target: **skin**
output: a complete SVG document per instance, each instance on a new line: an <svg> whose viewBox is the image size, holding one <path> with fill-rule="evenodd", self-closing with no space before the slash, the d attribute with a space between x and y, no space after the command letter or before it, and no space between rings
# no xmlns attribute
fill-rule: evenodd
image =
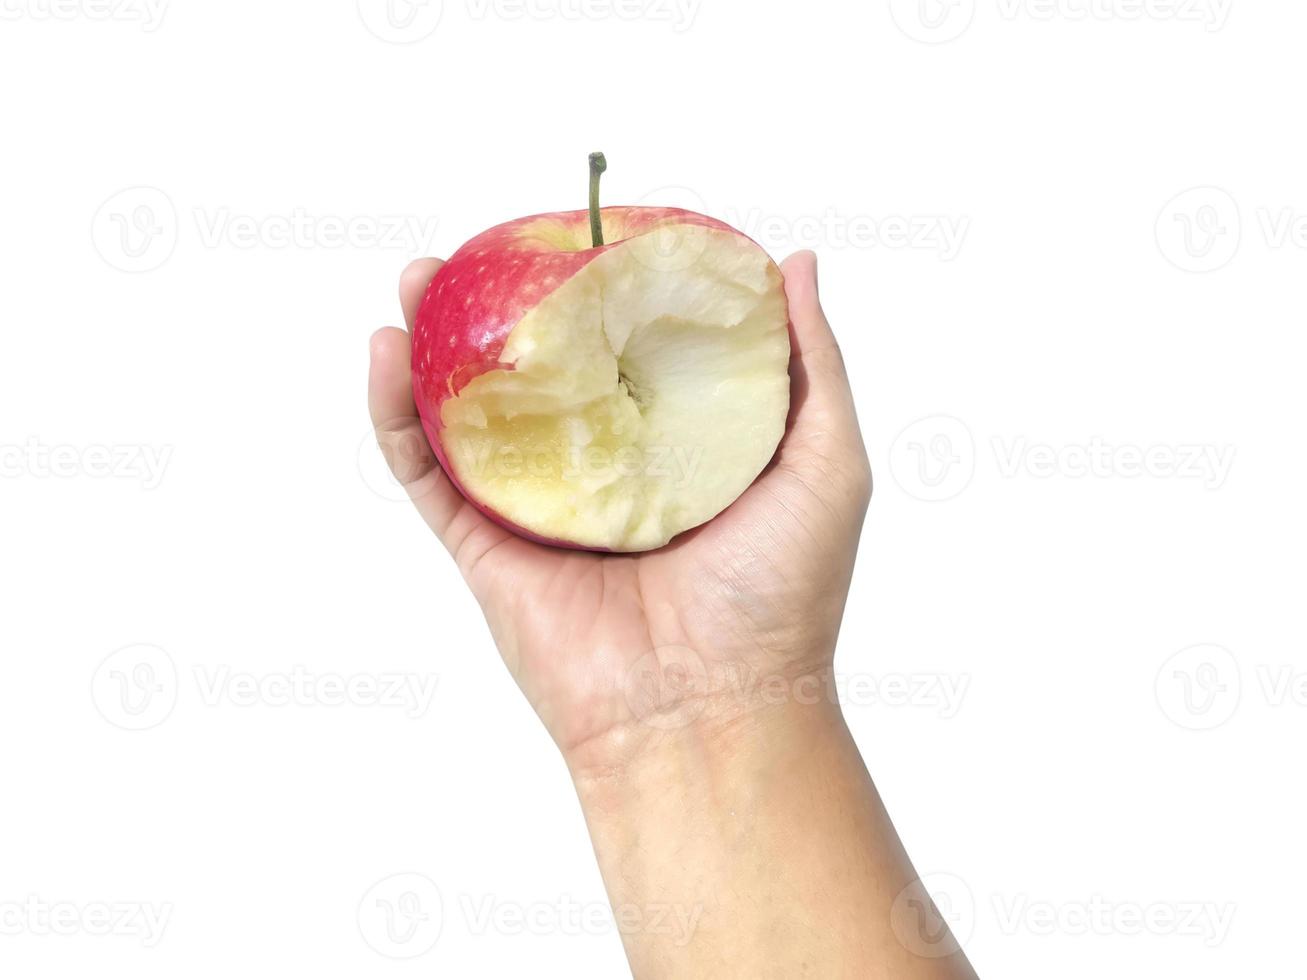
<svg viewBox="0 0 1307 980"><path fill-rule="evenodd" d="M452 555L483 612L505 662L563 754L578 793L635 978L757 977L946 980L976 976L920 885L830 691L835 646L871 488L871 476L839 347L819 303L815 255L803 251L782 264L791 315L791 410L785 437L771 466L738 501L713 521L655 552L632 556L561 551L516 537L469 505L445 476L427 442L412 399L409 332L387 327L372 336L369 403L380 446L426 522ZM409 329L440 260L424 259L410 265L401 278L401 302Z"/></svg>

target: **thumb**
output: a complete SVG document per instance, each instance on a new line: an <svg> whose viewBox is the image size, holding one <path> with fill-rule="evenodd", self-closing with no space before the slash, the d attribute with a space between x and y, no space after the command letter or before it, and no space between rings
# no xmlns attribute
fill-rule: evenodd
<svg viewBox="0 0 1307 980"><path fill-rule="evenodd" d="M791 351L791 414L786 444L826 459L857 461L865 468L866 458L846 366L837 341L820 303L816 255L809 250L789 256L781 266L789 306Z"/></svg>

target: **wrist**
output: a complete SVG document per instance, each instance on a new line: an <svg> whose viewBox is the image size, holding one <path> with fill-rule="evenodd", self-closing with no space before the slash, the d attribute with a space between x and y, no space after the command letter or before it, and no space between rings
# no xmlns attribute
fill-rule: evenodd
<svg viewBox="0 0 1307 980"><path fill-rule="evenodd" d="M813 747L852 742L837 700L827 696L829 684L824 675L808 674L794 677L789 690L812 693L782 698L768 696L761 690L707 698L701 703L645 719L610 735L602 745L587 744L564 755L587 818L624 819L658 813L674 798L675 806L706 807L729 796L747 796L753 785L787 778L787 769L801 761Z"/></svg>
<svg viewBox="0 0 1307 980"><path fill-rule="evenodd" d="M806 968L824 976L864 975L869 890L878 909L907 882L902 873L884 874L865 845L877 835L875 792L836 703L824 698L809 702L754 703L725 715L717 711L673 732L661 732L619 766L571 769L615 914L630 925L621 931L637 978L695 975L796 975Z"/></svg>

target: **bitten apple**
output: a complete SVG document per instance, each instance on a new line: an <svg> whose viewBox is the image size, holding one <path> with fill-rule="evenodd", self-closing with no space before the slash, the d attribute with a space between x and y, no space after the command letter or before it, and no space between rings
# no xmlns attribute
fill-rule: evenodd
<svg viewBox="0 0 1307 980"><path fill-rule="evenodd" d="M447 473L469 501L497 522L535 540L559 546L618 552L653 550L717 515L742 494L771 460L784 431L789 404L787 305L780 270L760 246L723 222L679 208L597 207L598 174L604 169L602 155L592 156L591 210L545 214L520 219L485 231L458 250L434 277L416 318L413 348L413 392L430 444Z"/></svg>

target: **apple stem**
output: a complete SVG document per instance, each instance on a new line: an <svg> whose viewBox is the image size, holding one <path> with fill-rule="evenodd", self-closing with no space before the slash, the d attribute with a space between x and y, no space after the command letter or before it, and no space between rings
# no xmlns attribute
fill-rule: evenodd
<svg viewBox="0 0 1307 980"><path fill-rule="evenodd" d="M601 247L604 243L599 203L600 178L607 168L606 158L602 152L590 153L589 160L590 175L589 192L589 207L590 223L593 247Z"/></svg>

